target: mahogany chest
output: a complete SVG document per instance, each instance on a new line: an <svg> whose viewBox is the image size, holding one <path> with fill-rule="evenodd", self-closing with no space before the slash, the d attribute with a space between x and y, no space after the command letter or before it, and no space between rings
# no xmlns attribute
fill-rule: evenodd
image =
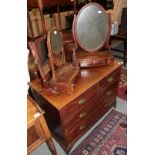
<svg viewBox="0 0 155 155"><path fill-rule="evenodd" d="M67 153L71 149L76 141L89 129L113 106L115 106L115 100L117 95L117 91L119 79L122 63L115 60L114 65L110 66L102 67L87 69L81 69L81 75L74 87L73 95L62 94L58 95L54 95L44 91L42 91L42 86L40 80L35 80L29 83L31 87L34 97L37 102L45 112L45 117L48 125L53 135L58 142L64 149Z"/></svg>

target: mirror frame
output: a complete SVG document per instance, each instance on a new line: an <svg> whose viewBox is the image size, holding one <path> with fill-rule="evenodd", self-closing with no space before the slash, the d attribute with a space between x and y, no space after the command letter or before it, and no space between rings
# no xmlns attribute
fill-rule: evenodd
<svg viewBox="0 0 155 155"><path fill-rule="evenodd" d="M107 40L109 37L109 32L111 28L109 27L111 27L109 22L109 18L108 14L107 14L105 9L99 4L97 3L92 3L94 2L90 3L89 3L82 7L78 13L76 17L74 15L75 20L73 22L73 30L72 28L73 32L73 36L76 43L77 44L85 51L90 52L95 52L99 50L106 44ZM105 42L104 40L103 43L99 45L96 49L89 49L82 46L84 45L81 45L77 32L77 23L79 19L79 15L80 16L82 11L86 8L90 6L93 6L91 5L95 6L93 5L97 6L98 7L103 11L101 12L104 12L107 18L108 22L108 30L105 38Z"/></svg>
<svg viewBox="0 0 155 155"><path fill-rule="evenodd" d="M66 63L65 55L64 50L64 43L62 39L62 33L58 30L56 28L52 28L52 29L48 31L47 38L47 43L48 51L48 55L50 60L51 61L49 62L53 64L50 66L57 65L55 66L60 66ZM61 42L62 42L61 53L62 53L60 62L58 62L54 56L54 52L52 50L52 46L51 42L52 44L52 39L51 34L52 36L54 31L57 31Z"/></svg>
<svg viewBox="0 0 155 155"><path fill-rule="evenodd" d="M41 76L41 79L36 79L37 81L42 83L42 86L40 90L39 88L39 92L45 91L49 92L53 94L57 94L57 95L61 93L61 92L66 93L70 95L72 94L74 85L75 85L74 83L75 79L79 77L79 66L77 63L73 64L74 72L74 73L70 78L68 81L59 81L59 79L57 77L57 71L54 65L53 60L53 55L51 51L50 52L48 47L47 46L48 52L48 63L50 70L49 74L47 76L45 73L43 69L43 66L41 65L41 61L40 57L38 53L37 46L41 41L46 41L46 47L48 44L50 48L50 44L47 43L47 38L45 33L44 35L40 37L35 39L36 40L30 41L28 43L28 47L31 51L35 59L35 62L38 68L38 70ZM51 33L54 31L52 29L49 33L49 37ZM62 58L64 58L62 62L65 62L65 57ZM62 63L60 67L60 68L63 67L63 63ZM58 32L60 35L60 39L62 39L60 34L59 31ZM30 82L29 85L31 86ZM63 50L61 51L64 52ZM63 45L62 48L63 49Z"/></svg>
<svg viewBox="0 0 155 155"><path fill-rule="evenodd" d="M30 50L34 58L35 63L37 66L40 73L40 75L43 80L43 81L47 81L49 77L47 76L46 75L43 69L42 63L41 62L41 58L38 52L37 46L40 42L45 41L46 43L46 34L44 34L44 35L40 37L33 41L28 41L28 47Z"/></svg>

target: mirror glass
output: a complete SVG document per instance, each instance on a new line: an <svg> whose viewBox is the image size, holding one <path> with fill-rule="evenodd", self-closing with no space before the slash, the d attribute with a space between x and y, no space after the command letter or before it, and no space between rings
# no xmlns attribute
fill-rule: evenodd
<svg viewBox="0 0 155 155"><path fill-rule="evenodd" d="M44 65L45 65L47 60L48 60L48 52L46 44L46 40L44 40L42 41L37 44L37 48L39 55L41 59L41 64Z"/></svg>
<svg viewBox="0 0 155 155"><path fill-rule="evenodd" d="M59 32L57 30L53 30L51 34L51 45L53 54L61 54L62 52L62 43Z"/></svg>
<svg viewBox="0 0 155 155"><path fill-rule="evenodd" d="M79 11L79 12L76 19L75 28L75 33L76 39L80 47L86 51L91 52L99 50L104 44L105 43L108 32L109 24L108 17L105 11L101 5L94 3L90 3L86 5Z"/></svg>
<svg viewBox="0 0 155 155"><path fill-rule="evenodd" d="M57 64L61 64L63 60L62 59L63 55L62 54L62 47L63 45L61 37L59 31L55 30L54 29L51 33L51 46L52 52L54 59L54 63Z"/></svg>

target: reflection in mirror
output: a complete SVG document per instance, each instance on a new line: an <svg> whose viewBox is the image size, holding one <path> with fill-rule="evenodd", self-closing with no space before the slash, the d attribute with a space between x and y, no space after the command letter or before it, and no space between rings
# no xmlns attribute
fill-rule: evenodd
<svg viewBox="0 0 155 155"><path fill-rule="evenodd" d="M99 5L91 4L93 5L88 5L84 7L80 11L77 16L75 28L75 31L78 44L80 45L82 49L89 52L96 51L103 46L106 40L107 34L108 34L109 24L108 18L104 9Z"/></svg>
<svg viewBox="0 0 155 155"><path fill-rule="evenodd" d="M41 61L41 65L45 65L48 58L47 54L48 56L48 52L46 44L46 40L44 40L40 42L37 44L38 53L40 57Z"/></svg>
<svg viewBox="0 0 155 155"><path fill-rule="evenodd" d="M62 47L63 45L62 40L60 34L58 30L54 29L53 31L52 29L51 36L51 40L50 38L51 42L50 41L52 53L54 60L54 64L59 65L63 63L63 56Z"/></svg>
<svg viewBox="0 0 155 155"><path fill-rule="evenodd" d="M61 54L62 52L62 43L61 39L57 30L55 30L51 33L52 37L51 35L51 40L52 50L53 54Z"/></svg>

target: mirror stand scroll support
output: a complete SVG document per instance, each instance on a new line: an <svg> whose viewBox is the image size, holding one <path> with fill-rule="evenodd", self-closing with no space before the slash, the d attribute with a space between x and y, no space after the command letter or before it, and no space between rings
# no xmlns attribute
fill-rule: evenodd
<svg viewBox="0 0 155 155"><path fill-rule="evenodd" d="M109 28L107 36L106 45L107 48L109 53L113 53L111 51L111 48L109 44L110 40L111 30L112 29L111 22L111 15L112 14L108 13L109 21Z"/></svg>
<svg viewBox="0 0 155 155"><path fill-rule="evenodd" d="M65 64L66 62L66 60L64 48L64 42L62 38L63 38L62 32L61 31L59 32L62 43L62 49L61 47L62 53L62 64L61 65Z"/></svg>
<svg viewBox="0 0 155 155"><path fill-rule="evenodd" d="M75 35L75 28L76 18L76 14L74 14L74 18L72 26L72 30L73 38L75 45L76 46L72 49L73 51L73 60L76 60L76 51L78 47Z"/></svg>
<svg viewBox="0 0 155 155"><path fill-rule="evenodd" d="M49 50L48 49L48 54L51 70L52 68L52 74L53 80L56 80L56 76L54 68L53 59L51 46L50 46L49 42L47 42L47 46ZM51 39L50 35L47 35L47 39L50 40L51 43Z"/></svg>
<svg viewBox="0 0 155 155"><path fill-rule="evenodd" d="M62 30L61 18L60 11L60 6L57 6L58 17L58 21L59 25L58 23L58 29L59 31Z"/></svg>
<svg viewBox="0 0 155 155"><path fill-rule="evenodd" d="M74 14L75 16L77 12L76 8L77 0L74 0Z"/></svg>

